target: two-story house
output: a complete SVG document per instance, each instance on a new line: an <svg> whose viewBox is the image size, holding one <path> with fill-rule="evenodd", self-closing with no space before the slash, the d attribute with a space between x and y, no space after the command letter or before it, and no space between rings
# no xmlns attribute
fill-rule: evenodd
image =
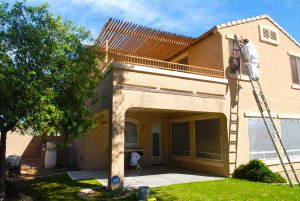
<svg viewBox="0 0 300 201"><path fill-rule="evenodd" d="M113 19L108 20L98 37L97 44L107 55L101 66L103 70L103 79L98 89L99 102L94 108L97 127L77 142L80 154L78 164L83 169L109 169L109 178L114 175L124 178L124 170L128 163L128 155L133 151L143 151L143 165L162 164L191 169L228 177L238 165L252 159L262 159L276 171L280 171L279 161L264 125L252 92L248 77L242 63L232 59L237 57L233 43L234 33L240 38L248 38L256 47L260 57L259 68L261 76L260 81L270 105L276 123L281 132L281 136L296 168L300 168L300 124L300 44L267 15L239 20L216 26L197 38L183 36ZM240 65L240 70L236 72L232 70L233 65Z"/></svg>
<svg viewBox="0 0 300 201"><path fill-rule="evenodd" d="M106 55L105 60L99 62L102 69L103 77L100 85L97 90L99 101L93 108L97 125L88 135L79 138L76 142L78 149L78 165L82 170L107 169L109 178L115 175L124 180L124 170L128 165L131 151L143 151L144 155L142 161L143 166L162 164L228 177L238 165L253 159L262 159L276 171L281 171L278 159L254 99L248 77L245 72L242 62L238 62L233 42L234 33L240 38L247 38L256 46L260 59L259 65L260 81L273 113L272 113L286 147L297 169L300 169L300 44L268 16L263 15L218 25L197 38L188 37L113 19L108 20L98 37L97 44ZM240 70L234 72L233 67L240 66Z"/></svg>

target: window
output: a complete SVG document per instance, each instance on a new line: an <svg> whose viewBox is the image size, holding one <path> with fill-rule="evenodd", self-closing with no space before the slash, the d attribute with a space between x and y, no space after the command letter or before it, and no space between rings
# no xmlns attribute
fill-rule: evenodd
<svg viewBox="0 0 300 201"><path fill-rule="evenodd" d="M294 56L295 55L290 55L291 68L292 74L292 80L293 84L300 84L300 57Z"/></svg>
<svg viewBox="0 0 300 201"><path fill-rule="evenodd" d="M125 121L125 149L136 148L139 146L138 141L138 124L135 122L129 121Z"/></svg>
<svg viewBox="0 0 300 201"><path fill-rule="evenodd" d="M260 40L264 42L271 43L276 45L280 44L279 43L278 31L274 29L268 27L261 24L259 25L260 35Z"/></svg>
<svg viewBox="0 0 300 201"><path fill-rule="evenodd" d="M208 119L204 120L196 120L195 123L196 152L196 156L197 158L201 158L214 159L221 160L221 147L220 126L220 119Z"/></svg>
<svg viewBox="0 0 300 201"><path fill-rule="evenodd" d="M234 73L238 72L238 74L245 75L247 75L247 71L245 67L244 63L240 55L240 52L238 50L238 44L231 39L229 39L229 46L230 58L229 60L231 72Z"/></svg>
<svg viewBox="0 0 300 201"><path fill-rule="evenodd" d="M264 160L269 159L276 159L277 155L264 123L262 118L249 118L248 121L249 144L249 146L250 159L260 159ZM271 123L270 120L267 120L267 123Z"/></svg>
<svg viewBox="0 0 300 201"><path fill-rule="evenodd" d="M300 155L300 120L294 120L286 119L282 119L281 121L280 119L281 127L281 134L284 145L290 157L295 157L295 156L299 157Z"/></svg>
<svg viewBox="0 0 300 201"><path fill-rule="evenodd" d="M189 126L189 122L175 122L177 123L172 123L171 126L172 132L171 130L172 138L172 154L177 155L185 156L189 156L190 154L190 137Z"/></svg>

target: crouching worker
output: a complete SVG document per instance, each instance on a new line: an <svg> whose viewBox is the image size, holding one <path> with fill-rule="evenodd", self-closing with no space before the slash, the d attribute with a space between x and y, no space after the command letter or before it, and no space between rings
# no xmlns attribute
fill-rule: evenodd
<svg viewBox="0 0 300 201"><path fill-rule="evenodd" d="M136 169L139 170L137 169L141 169L140 160L143 155L143 152L139 151L137 152L132 152L131 155L130 165Z"/></svg>

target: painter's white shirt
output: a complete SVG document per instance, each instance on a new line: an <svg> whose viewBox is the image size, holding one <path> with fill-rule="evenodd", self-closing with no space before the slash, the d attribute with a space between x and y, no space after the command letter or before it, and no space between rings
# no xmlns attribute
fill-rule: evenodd
<svg viewBox="0 0 300 201"><path fill-rule="evenodd" d="M250 62L258 62L259 56L258 58L258 54L254 45L250 42L248 42L244 47L246 59L247 57L249 63Z"/></svg>
<svg viewBox="0 0 300 201"><path fill-rule="evenodd" d="M138 165L138 160L142 157L136 152L132 152L131 154L131 158L130 165L134 165L132 166L137 165Z"/></svg>

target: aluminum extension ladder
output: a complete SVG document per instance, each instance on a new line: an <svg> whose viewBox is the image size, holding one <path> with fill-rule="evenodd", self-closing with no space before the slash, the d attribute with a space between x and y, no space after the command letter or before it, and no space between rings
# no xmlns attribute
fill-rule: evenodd
<svg viewBox="0 0 300 201"><path fill-rule="evenodd" d="M259 80L255 81L251 79L249 71L248 65L245 64L245 67L250 80L251 85L253 89L253 94L254 96L262 117L267 130L277 154L280 160L280 162L284 170L284 171L289 183L292 187L297 184L300 185L299 179L296 173L292 163L283 143L281 137L277 128L271 115L271 110L264 94L261 86ZM241 57L244 63L246 63L245 55L244 55L240 44L236 34L234 36L234 43L237 43L238 47L238 49L234 49L235 51L239 51ZM286 158L286 160L283 159L284 155ZM294 184L293 181L297 181ZM269 120L271 121L267 121L267 119Z"/></svg>

